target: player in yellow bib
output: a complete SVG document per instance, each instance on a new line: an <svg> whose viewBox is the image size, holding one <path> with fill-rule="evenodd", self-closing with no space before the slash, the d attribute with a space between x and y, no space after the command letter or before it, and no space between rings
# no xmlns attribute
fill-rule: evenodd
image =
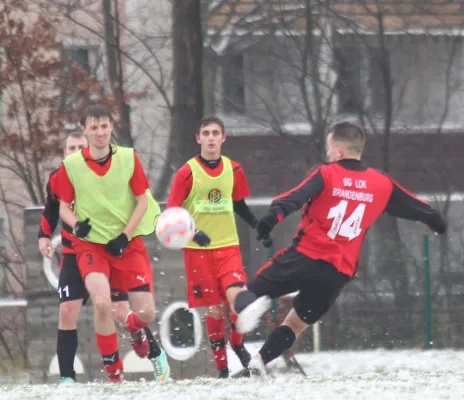
<svg viewBox="0 0 464 400"><path fill-rule="evenodd" d="M131 334L134 348L139 356L145 349L155 368L155 377L159 382L169 379L170 371L164 351L156 346L158 354L151 354L154 347L149 345L148 330L143 329L155 319L155 307L153 293L151 263L142 236L153 233L160 208L150 193L148 181L139 158L133 149L110 145L113 123L108 110L100 105L87 109L84 120L84 133L88 139L89 147L66 158L57 173L57 193L60 200L60 215L63 221L74 229L73 243L80 273L92 300L97 344L110 382L121 382L123 378L123 364L119 356L116 329L111 313L112 309L110 286L123 293L127 293L133 310L127 314L125 327ZM74 201L74 212L70 207Z"/></svg>
<svg viewBox="0 0 464 400"><path fill-rule="evenodd" d="M188 300L189 308L207 307L206 326L219 378L227 378L229 373L225 345L225 305L229 303L228 298L245 285L247 278L243 266L234 214L236 213L254 229L256 218L243 200L250 195L246 177L240 165L221 154L221 147L225 140L224 123L217 117L205 117L200 122L196 136L197 142L201 147L200 154L183 165L176 173L168 201L168 207L178 206L186 208L194 218L197 231L192 242L184 248L184 256L187 280ZM236 315L230 312L231 330L229 340L232 348L239 358L242 364L246 368L251 357L243 344L243 336L235 330Z"/></svg>

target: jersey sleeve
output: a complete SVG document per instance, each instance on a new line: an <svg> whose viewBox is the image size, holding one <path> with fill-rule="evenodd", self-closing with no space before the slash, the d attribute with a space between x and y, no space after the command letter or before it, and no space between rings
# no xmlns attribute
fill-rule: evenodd
<svg viewBox="0 0 464 400"><path fill-rule="evenodd" d="M320 193L321 193L324 188L324 179L321 170L321 166L319 165L312 169L304 179L298 185L286 192L274 198L271 204L270 211L276 215L279 222L290 214L302 208L307 203Z"/></svg>
<svg viewBox="0 0 464 400"><path fill-rule="evenodd" d="M53 172L49 177L46 188L46 196L45 206L41 216L38 238L50 238L55 230L59 220L59 203L57 197L53 192L52 187L52 183L56 178L56 170L54 174Z"/></svg>
<svg viewBox="0 0 464 400"><path fill-rule="evenodd" d="M389 215L400 218L413 221L418 221L424 223L437 233L444 233L446 230L446 222L441 215L439 211L436 210L427 203L423 201L403 187L391 178L390 179L393 186L391 195L388 202L385 212Z"/></svg>
<svg viewBox="0 0 464 400"><path fill-rule="evenodd" d="M74 192L74 188L69 178L64 164L62 164L58 170L56 174L55 187L54 191L58 198L63 201L70 204L74 199L75 194Z"/></svg>
<svg viewBox="0 0 464 400"><path fill-rule="evenodd" d="M146 175L141 161L137 153L135 151L134 154L135 162L134 167L134 171L132 176L130 180L130 186L134 195L135 196L139 196L145 193L148 188L150 187L148 179Z"/></svg>
<svg viewBox="0 0 464 400"><path fill-rule="evenodd" d="M237 162L232 162L232 166L234 173L234 183L232 195L233 201L236 202L240 201L247 197L250 197L250 192L248 182L245 173L240 164L236 163Z"/></svg>
<svg viewBox="0 0 464 400"><path fill-rule="evenodd" d="M167 207L181 207L186 199L187 199L191 190L193 181L192 173L189 164L184 164L177 172L174 177L170 192L168 198Z"/></svg>

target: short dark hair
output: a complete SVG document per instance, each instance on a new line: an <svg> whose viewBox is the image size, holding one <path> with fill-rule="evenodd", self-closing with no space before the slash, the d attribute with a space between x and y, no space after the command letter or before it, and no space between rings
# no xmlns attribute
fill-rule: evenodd
<svg viewBox="0 0 464 400"><path fill-rule="evenodd" d="M63 144L65 149L66 147L67 141L70 137L75 138L83 138L85 137L83 133L80 131L74 131L67 134Z"/></svg>
<svg viewBox="0 0 464 400"><path fill-rule="evenodd" d="M366 136L362 127L354 123L350 122L340 122L332 125L328 131L328 135L332 135L332 140L340 142L347 144L347 150L358 153L362 153L364 148Z"/></svg>
<svg viewBox="0 0 464 400"><path fill-rule="evenodd" d="M112 118L111 114L109 110L106 106L102 105L92 105L94 106L90 106L85 110L80 122L82 126L85 126L87 118L104 118L106 117L112 120Z"/></svg>
<svg viewBox="0 0 464 400"><path fill-rule="evenodd" d="M202 127L213 123L218 124L221 128L223 134L224 134L225 130L224 122L219 118L215 116L204 116L200 121L197 128L197 132L196 134L198 135Z"/></svg>

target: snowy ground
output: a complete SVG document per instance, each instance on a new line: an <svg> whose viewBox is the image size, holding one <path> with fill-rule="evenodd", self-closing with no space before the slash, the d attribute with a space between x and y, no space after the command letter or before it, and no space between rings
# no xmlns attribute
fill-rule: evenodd
<svg viewBox="0 0 464 400"><path fill-rule="evenodd" d="M42 385L18 385L0 386L0 399L24 400L29 399L65 400L70 399L106 399L113 400L120 399L205 400L244 400L248 399L259 400L275 399L294 400L310 400L314 399L335 400L372 400L377 399L394 400L417 400L464 399L464 351L389 351L380 350L374 351L307 354L298 354L297 358L309 376L305 378L295 373L284 373L284 362L279 360L270 366L275 377L262 380L258 378L219 380L205 378L173 382L162 385L149 382L127 382L121 385L112 385L99 383L81 384L70 386Z"/></svg>

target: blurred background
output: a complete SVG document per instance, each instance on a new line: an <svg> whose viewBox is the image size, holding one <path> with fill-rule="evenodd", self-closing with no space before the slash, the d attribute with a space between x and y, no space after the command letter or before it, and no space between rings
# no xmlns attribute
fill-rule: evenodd
<svg viewBox="0 0 464 400"><path fill-rule="evenodd" d="M241 163L248 178L252 195L249 202L258 217L264 214L273 196L296 185L313 165L325 159L324 136L328 126L338 120L354 120L369 132L365 160L372 166L381 169L440 209L450 224L448 234L439 238L418 224L382 216L367 236L358 275L314 331L310 330L295 344L296 353L332 350L462 348L464 344L463 201L464 134L462 112L464 105L464 6L460 1L432 0L230 0L67 0L4 0L0 5L0 306L0 381L56 382L58 370L55 355L58 301L53 283L46 274L36 242L48 174L59 165L65 134L77 129L82 110L90 104L103 102L110 107L115 118L115 143L136 148L142 159L155 196L160 202L166 199L175 170L198 152L195 136L197 122L206 114L218 115L226 124L225 155ZM186 300L182 252L162 249L154 238L146 239L153 262L159 319L155 331L165 309L174 302ZM79 324L79 381L104 378L95 344L90 306L82 308ZM215 374L208 342L204 339L188 361L171 359L174 376L181 379ZM166 319L173 347L192 348L194 341L194 320L190 312L180 309ZM255 234L238 220L242 252L249 276L271 255L255 240ZM151 376L151 367L131 353L128 339L121 337L127 372L134 379ZM275 230L275 251L288 245L300 217L297 212ZM289 299L281 299L271 314L278 322L292 304ZM271 330L265 319L257 332L246 336L249 344L260 340ZM58 258L50 271L57 273Z"/></svg>

